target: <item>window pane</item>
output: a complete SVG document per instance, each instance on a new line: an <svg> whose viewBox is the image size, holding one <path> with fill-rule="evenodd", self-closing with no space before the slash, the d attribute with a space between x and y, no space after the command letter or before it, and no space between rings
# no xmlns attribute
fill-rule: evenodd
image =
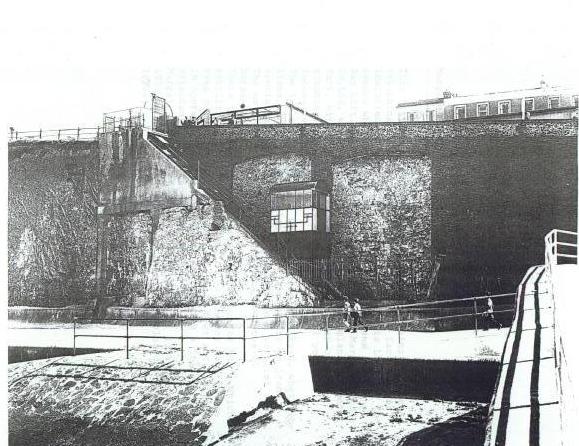
<svg viewBox="0 0 579 446"><path fill-rule="evenodd" d="M506 101L502 102L499 102L498 106L498 110L499 114L506 114L510 113L510 101Z"/></svg>
<svg viewBox="0 0 579 446"><path fill-rule="evenodd" d="M304 209L304 231L312 230L313 226L313 221L312 223L313 217L313 209L311 208L308 208Z"/></svg>
<svg viewBox="0 0 579 446"><path fill-rule="evenodd" d="M328 194L326 197L326 209L329 210L330 210L330 197Z"/></svg>
<svg viewBox="0 0 579 446"><path fill-rule="evenodd" d="M315 207L313 210L312 223L313 221L313 229L314 231L317 230L317 210Z"/></svg>
<svg viewBox="0 0 579 446"><path fill-rule="evenodd" d="M305 190L304 193L304 206L302 207L311 207L312 205L312 190Z"/></svg>
<svg viewBox="0 0 579 446"><path fill-rule="evenodd" d="M271 232L278 232L279 228L278 229L279 223L279 211L272 211L271 214Z"/></svg>
<svg viewBox="0 0 579 446"><path fill-rule="evenodd" d="M326 232L330 233L330 212L328 211L326 211Z"/></svg>
<svg viewBox="0 0 579 446"><path fill-rule="evenodd" d="M525 111L533 111L534 109L534 100L532 99L526 99L525 102Z"/></svg>
<svg viewBox="0 0 579 446"><path fill-rule="evenodd" d="M296 208L300 208L304 207L304 191L296 191Z"/></svg>
<svg viewBox="0 0 579 446"><path fill-rule="evenodd" d="M551 108L555 108L559 107L559 98L557 97L553 97L549 99L549 107Z"/></svg>
<svg viewBox="0 0 579 446"><path fill-rule="evenodd" d="M296 213L295 220L297 222L303 222L304 220L304 209L296 209Z"/></svg>

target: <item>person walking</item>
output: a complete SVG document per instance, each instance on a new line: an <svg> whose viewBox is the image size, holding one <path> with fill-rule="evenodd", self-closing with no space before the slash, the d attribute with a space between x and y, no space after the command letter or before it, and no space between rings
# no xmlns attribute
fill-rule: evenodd
<svg viewBox="0 0 579 446"><path fill-rule="evenodd" d="M345 326L346 327L345 332L350 332L351 328L350 321L351 306L349 301L347 297L344 298L343 309L343 322Z"/></svg>
<svg viewBox="0 0 579 446"><path fill-rule="evenodd" d="M353 326L352 332L357 332L357 327L361 326L359 325L364 325L365 330L366 332L368 331L368 327L363 323L362 318L362 311L360 303L358 298L356 298L355 301L352 312L352 328Z"/></svg>
<svg viewBox="0 0 579 446"><path fill-rule="evenodd" d="M485 320L485 326L484 330L488 330L489 327L491 323L498 329L502 328L502 324L494 318L494 304L490 296L488 296L487 301L487 309L484 314Z"/></svg>

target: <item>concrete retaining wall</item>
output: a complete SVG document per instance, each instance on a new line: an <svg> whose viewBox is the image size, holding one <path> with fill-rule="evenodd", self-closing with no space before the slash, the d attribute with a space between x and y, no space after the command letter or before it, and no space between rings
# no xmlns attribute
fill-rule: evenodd
<svg viewBox="0 0 579 446"><path fill-rule="evenodd" d="M315 392L341 393L376 396L427 399L441 399L449 401L472 401L489 402L493 392L499 366L498 362L488 361L463 361L375 358L334 357L312 356L310 362Z"/></svg>

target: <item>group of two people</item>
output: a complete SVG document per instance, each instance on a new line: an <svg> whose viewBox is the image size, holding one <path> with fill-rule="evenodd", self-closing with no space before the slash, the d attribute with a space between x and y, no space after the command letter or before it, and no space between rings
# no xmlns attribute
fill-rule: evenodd
<svg viewBox="0 0 579 446"><path fill-rule="evenodd" d="M358 298L354 298L354 304L352 307L349 300L347 297L344 299L343 314L343 322L346 328L344 332L357 332L357 328L362 325L367 332L369 328L363 323L362 318L362 311L360 303Z"/></svg>

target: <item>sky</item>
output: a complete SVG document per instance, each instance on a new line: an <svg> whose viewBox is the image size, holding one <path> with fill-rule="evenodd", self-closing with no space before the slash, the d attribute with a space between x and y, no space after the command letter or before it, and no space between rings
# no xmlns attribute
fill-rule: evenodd
<svg viewBox="0 0 579 446"><path fill-rule="evenodd" d="M553 85L579 86L579 62L577 56L577 1L438 1L393 2L300 0L282 1L247 0L203 2L100 1L96 3L57 0L48 2L8 2L0 36L6 47L1 57L6 123L21 131L27 130L100 125L104 112L146 104L152 91L166 98L177 116L197 115L207 107L214 112L236 108L243 102L247 107L292 102L330 121L394 121L397 102L439 96L446 88L460 95L538 86L542 78Z"/></svg>

